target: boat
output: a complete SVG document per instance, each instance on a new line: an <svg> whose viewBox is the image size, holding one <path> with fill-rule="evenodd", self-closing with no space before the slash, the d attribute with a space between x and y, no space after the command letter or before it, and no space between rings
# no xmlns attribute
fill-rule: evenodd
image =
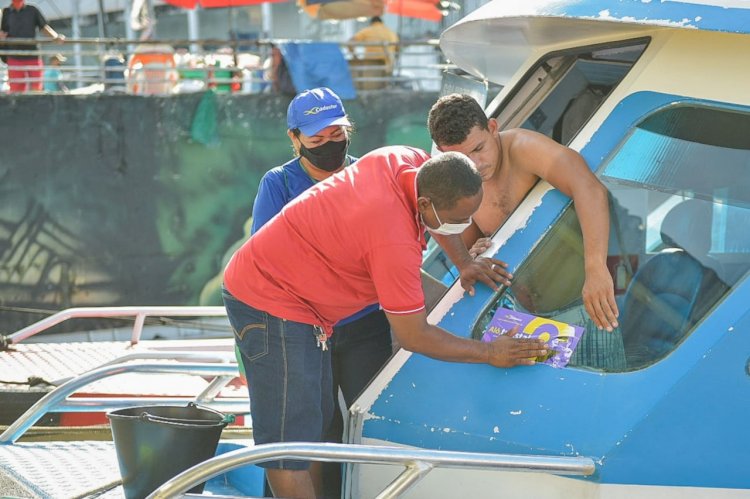
<svg viewBox="0 0 750 499"><path fill-rule="evenodd" d="M403 350L396 353L349 410L344 444L287 443L237 448L196 465L164 483L151 497L175 497L198 483L267 459L291 458L345 462L343 497L465 497L750 498L750 476L746 466L750 437L746 421L750 408L750 174L750 94L746 89L750 71L744 63L750 53L750 5L740 1L536 0L523 2L491 1L442 33L440 46L450 60L478 81L502 88L488 97L486 112L504 128L521 127L538 131L578 151L611 193L609 259L620 315L620 326L614 332L598 331L586 314L579 297L584 276L580 230L571 200L544 182L538 183L496 233L486 254L507 262L514 275L513 284L496 292L481 286L469 297L442 263L427 269L450 286L427 318L458 336L479 339L499 306L578 326L585 331L566 369L541 364L511 369L442 362ZM446 262L432 254L425 262Z"/></svg>

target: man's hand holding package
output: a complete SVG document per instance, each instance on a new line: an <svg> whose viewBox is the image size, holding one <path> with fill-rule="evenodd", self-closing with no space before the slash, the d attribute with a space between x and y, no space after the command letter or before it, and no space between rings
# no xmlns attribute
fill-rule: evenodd
<svg viewBox="0 0 750 499"><path fill-rule="evenodd" d="M519 331L517 325L506 335L499 336L494 341L486 343L488 350L488 358L487 363L495 367L512 367L520 365L535 365L535 358L544 356L547 352L544 342L538 339L524 338L516 338L512 337Z"/></svg>

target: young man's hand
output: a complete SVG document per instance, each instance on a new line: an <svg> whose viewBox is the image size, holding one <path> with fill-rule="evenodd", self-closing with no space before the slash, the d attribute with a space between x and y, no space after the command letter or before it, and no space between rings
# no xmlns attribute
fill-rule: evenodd
<svg viewBox="0 0 750 499"><path fill-rule="evenodd" d="M614 285L610 274L606 266L602 265L592 268L586 268L585 276L585 280L582 293L583 302L587 312L593 321L599 329L605 329L610 332L618 326L617 318L619 314L618 308L614 296Z"/></svg>
<svg viewBox="0 0 750 499"><path fill-rule="evenodd" d="M498 291L498 284L508 286L510 286L510 280L513 276L507 270L507 263L501 261L493 258L478 258L470 261L463 265L459 269L461 286L473 297L475 293L474 286L475 282L482 282L494 291Z"/></svg>
<svg viewBox="0 0 750 499"><path fill-rule="evenodd" d="M469 251L469 253L472 258L476 258L483 253L492 246L491 239L487 237L484 237L477 240L474 244Z"/></svg>

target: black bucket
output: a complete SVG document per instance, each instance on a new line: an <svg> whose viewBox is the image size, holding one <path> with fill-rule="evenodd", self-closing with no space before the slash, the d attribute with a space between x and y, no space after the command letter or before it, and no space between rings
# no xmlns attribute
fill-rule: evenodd
<svg viewBox="0 0 750 499"><path fill-rule="evenodd" d="M190 403L186 407L172 406L144 406L116 410L107 414L110 421L116 453L123 482L124 495L128 499L142 499L167 481L187 469L214 456L223 429L234 417ZM188 492L202 494L204 484L200 484Z"/></svg>

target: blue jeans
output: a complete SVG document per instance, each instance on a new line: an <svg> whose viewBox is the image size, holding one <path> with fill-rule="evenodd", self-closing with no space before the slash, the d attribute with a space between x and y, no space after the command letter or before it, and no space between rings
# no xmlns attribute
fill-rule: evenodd
<svg viewBox="0 0 750 499"><path fill-rule="evenodd" d="M235 341L241 354L248 382L255 444L283 442L320 442L330 424L334 408L330 351L322 349L318 344L317 337L318 331L314 326L283 319L253 308L235 298L223 289L223 297L229 320L235 335ZM286 460L261 463L263 468L293 470L307 470L310 462Z"/></svg>

